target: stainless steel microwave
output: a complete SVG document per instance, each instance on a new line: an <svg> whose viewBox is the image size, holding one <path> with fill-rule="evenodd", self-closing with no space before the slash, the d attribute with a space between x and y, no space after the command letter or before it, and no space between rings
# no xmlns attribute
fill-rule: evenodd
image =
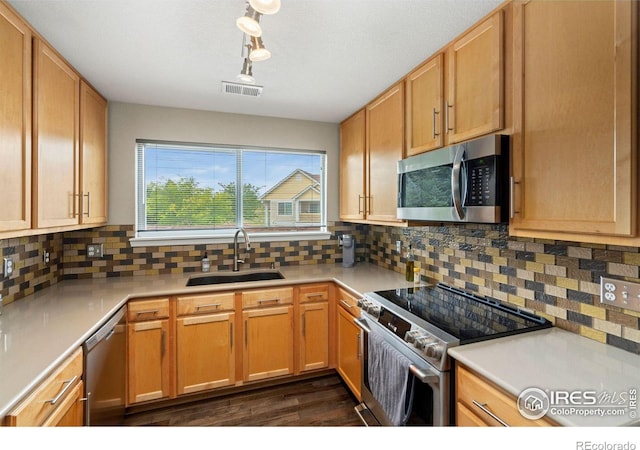
<svg viewBox="0 0 640 450"><path fill-rule="evenodd" d="M508 220L509 135L490 135L478 139L427 152L398 161L398 202L397 215L399 219L422 221L447 222L499 223Z"/></svg>

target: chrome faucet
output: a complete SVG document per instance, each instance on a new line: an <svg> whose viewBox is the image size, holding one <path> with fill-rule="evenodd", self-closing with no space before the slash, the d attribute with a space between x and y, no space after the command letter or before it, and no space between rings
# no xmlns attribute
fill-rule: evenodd
<svg viewBox="0 0 640 450"><path fill-rule="evenodd" d="M242 231L245 243L245 249L247 253L250 249L250 241L248 236L246 232L243 228L239 228L236 232L234 236L234 264L233 271L235 272L239 271L238 264L246 262L242 259L239 259L238 236Z"/></svg>

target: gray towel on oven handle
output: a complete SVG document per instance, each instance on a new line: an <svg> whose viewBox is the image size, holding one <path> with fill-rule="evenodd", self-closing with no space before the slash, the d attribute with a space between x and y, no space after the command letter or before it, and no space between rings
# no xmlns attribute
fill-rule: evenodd
<svg viewBox="0 0 640 450"><path fill-rule="evenodd" d="M415 378L410 373L409 368L411 361L388 343L384 339L376 330L372 329L368 334L368 379L372 394L382 407L393 425L404 425L409 418L412 408Z"/></svg>

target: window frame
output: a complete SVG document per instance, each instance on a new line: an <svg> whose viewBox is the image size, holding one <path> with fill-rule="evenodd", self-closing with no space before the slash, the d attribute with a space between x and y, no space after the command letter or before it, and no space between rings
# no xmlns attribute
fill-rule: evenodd
<svg viewBox="0 0 640 450"><path fill-rule="evenodd" d="M217 149L232 151L240 156L243 151L260 151L276 153L309 154L322 155L320 171L321 182L320 187L321 194L320 205L321 213L320 225L317 230L293 230L279 231L275 228L269 231L257 232L248 233L254 242L269 242L275 240L294 240L327 239L332 236L327 230L327 152L323 150L295 149L231 145L137 139L135 149L135 214L134 237L129 240L132 247L149 246L209 244L233 242L233 237L239 227L226 229L168 230L156 231L140 230L139 222L144 214L144 204L139 198L145 198L146 182L140 178L144 172L144 151L145 145L153 145ZM282 217L294 217L294 208L293 200L288 202L291 206L291 215ZM242 221L242 213L238 210L236 219Z"/></svg>

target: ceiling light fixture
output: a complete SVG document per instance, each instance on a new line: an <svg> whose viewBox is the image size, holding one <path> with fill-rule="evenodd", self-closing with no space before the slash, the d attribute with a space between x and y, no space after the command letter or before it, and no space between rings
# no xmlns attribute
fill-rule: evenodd
<svg viewBox="0 0 640 450"><path fill-rule="evenodd" d="M236 77L238 81L248 84L255 84L255 80L252 74L252 63L249 58L245 58L244 60L242 69L240 74Z"/></svg>
<svg viewBox="0 0 640 450"><path fill-rule="evenodd" d="M252 61L263 61L269 59L271 56L271 52L265 48L261 37L251 36L251 43L249 55L249 59Z"/></svg>
<svg viewBox="0 0 640 450"><path fill-rule="evenodd" d="M281 0L249 0L250 6L256 11L262 14L274 14L278 12L281 6Z"/></svg>
<svg viewBox="0 0 640 450"><path fill-rule="evenodd" d="M248 3L247 8L245 15L241 17L236 20L236 24L240 30L247 34L251 36L259 37L262 33L261 27L259 23L261 14L257 11Z"/></svg>

